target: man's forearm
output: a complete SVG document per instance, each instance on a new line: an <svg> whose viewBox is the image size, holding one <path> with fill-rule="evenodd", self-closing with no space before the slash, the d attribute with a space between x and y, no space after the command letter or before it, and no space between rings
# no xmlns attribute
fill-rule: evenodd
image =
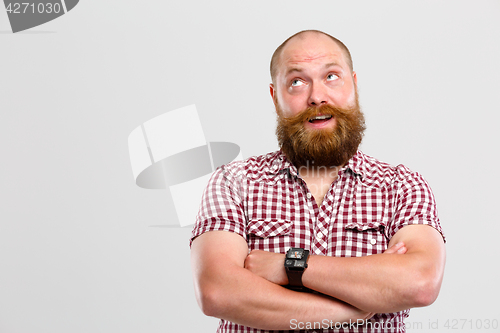
<svg viewBox="0 0 500 333"><path fill-rule="evenodd" d="M408 258L411 254L401 256L380 254L366 257L354 258L341 258L318 256L311 256L309 267L303 275L303 284L309 288L328 295L334 295L348 303L365 310L381 313L394 312L418 306L425 306L418 299L420 277L418 271L408 264Z"/></svg>
<svg viewBox="0 0 500 333"><path fill-rule="evenodd" d="M309 259L309 267L302 276L304 286L335 297L366 311L377 312L394 312L409 308L430 305L435 299L439 291L444 267L444 248L440 236L431 228L423 226L429 230L422 230L427 233L416 246L412 240L408 240L409 251L405 255L380 254L364 257L344 258L313 256ZM431 250L423 251L423 247ZM411 230L406 228L405 232Z"/></svg>
<svg viewBox="0 0 500 333"><path fill-rule="evenodd" d="M290 330L291 320L296 320L300 322L328 321L341 322L366 318L369 314L342 302L327 296L308 293L302 293L289 290L277 284L271 282L245 268L244 263L248 253L247 242L240 236L226 231L215 231L205 233L193 241L191 258L196 297L203 312L207 315L217 317L247 326L264 329L277 329Z"/></svg>
<svg viewBox="0 0 500 333"><path fill-rule="evenodd" d="M325 320L336 322L356 321L357 320L372 316L348 304L324 295L292 291L264 279L241 267L234 267L225 271L224 275L231 278L227 279L221 278L217 281L204 286L204 290L197 291L204 293L202 309L208 315L228 320L243 325L262 329L277 330L290 330L292 321L301 322L321 322Z"/></svg>

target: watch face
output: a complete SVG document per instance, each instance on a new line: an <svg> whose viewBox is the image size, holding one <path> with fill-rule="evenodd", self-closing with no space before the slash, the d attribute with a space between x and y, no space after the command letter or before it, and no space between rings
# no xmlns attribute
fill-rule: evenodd
<svg viewBox="0 0 500 333"><path fill-rule="evenodd" d="M287 253L287 258L294 259L302 259L304 255L304 250L299 248L291 248Z"/></svg>
<svg viewBox="0 0 500 333"><path fill-rule="evenodd" d="M301 260L299 261L295 261L294 266L300 268L304 268L305 264L305 261Z"/></svg>
<svg viewBox="0 0 500 333"><path fill-rule="evenodd" d="M290 259L286 259L285 262L285 267L289 268L290 269L295 269L300 270L306 267L306 263L305 260L298 260Z"/></svg>

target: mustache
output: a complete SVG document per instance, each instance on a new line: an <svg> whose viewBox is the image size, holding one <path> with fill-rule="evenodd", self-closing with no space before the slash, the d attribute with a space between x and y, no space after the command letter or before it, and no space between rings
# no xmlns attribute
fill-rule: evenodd
<svg viewBox="0 0 500 333"><path fill-rule="evenodd" d="M313 118L320 116L330 116L338 118L343 119L349 118L349 116L357 112L358 108L355 106L348 108L341 108L337 107L327 104L316 107L309 107L295 115L290 117L285 117L281 115L282 121L289 124L297 124L306 122Z"/></svg>

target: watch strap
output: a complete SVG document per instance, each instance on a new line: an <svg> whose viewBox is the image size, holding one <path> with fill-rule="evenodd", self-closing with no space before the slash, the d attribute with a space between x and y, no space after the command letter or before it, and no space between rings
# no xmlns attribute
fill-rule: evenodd
<svg viewBox="0 0 500 333"><path fill-rule="evenodd" d="M302 276L304 271L300 271L292 270L287 269L287 273L289 284L289 286L297 288L301 288L303 287L302 280Z"/></svg>
<svg viewBox="0 0 500 333"><path fill-rule="evenodd" d="M309 250L300 249L303 251L303 258L299 259L288 258L288 255L285 261L289 260L298 261L305 261L302 268L291 268L286 265L285 266L286 273L289 281L287 288L297 290L304 290L308 289L304 287L302 281L302 276L304 272L307 267L307 263L309 256ZM299 248L292 248L288 251L298 250Z"/></svg>

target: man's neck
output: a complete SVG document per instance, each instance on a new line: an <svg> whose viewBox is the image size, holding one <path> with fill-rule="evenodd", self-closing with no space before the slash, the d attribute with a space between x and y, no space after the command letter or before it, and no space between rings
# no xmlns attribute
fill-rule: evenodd
<svg viewBox="0 0 500 333"><path fill-rule="evenodd" d="M328 191L331 185L337 178L340 167L309 166L309 167L298 167L299 174L303 180L304 180L315 199L319 207L322 202L324 197Z"/></svg>

